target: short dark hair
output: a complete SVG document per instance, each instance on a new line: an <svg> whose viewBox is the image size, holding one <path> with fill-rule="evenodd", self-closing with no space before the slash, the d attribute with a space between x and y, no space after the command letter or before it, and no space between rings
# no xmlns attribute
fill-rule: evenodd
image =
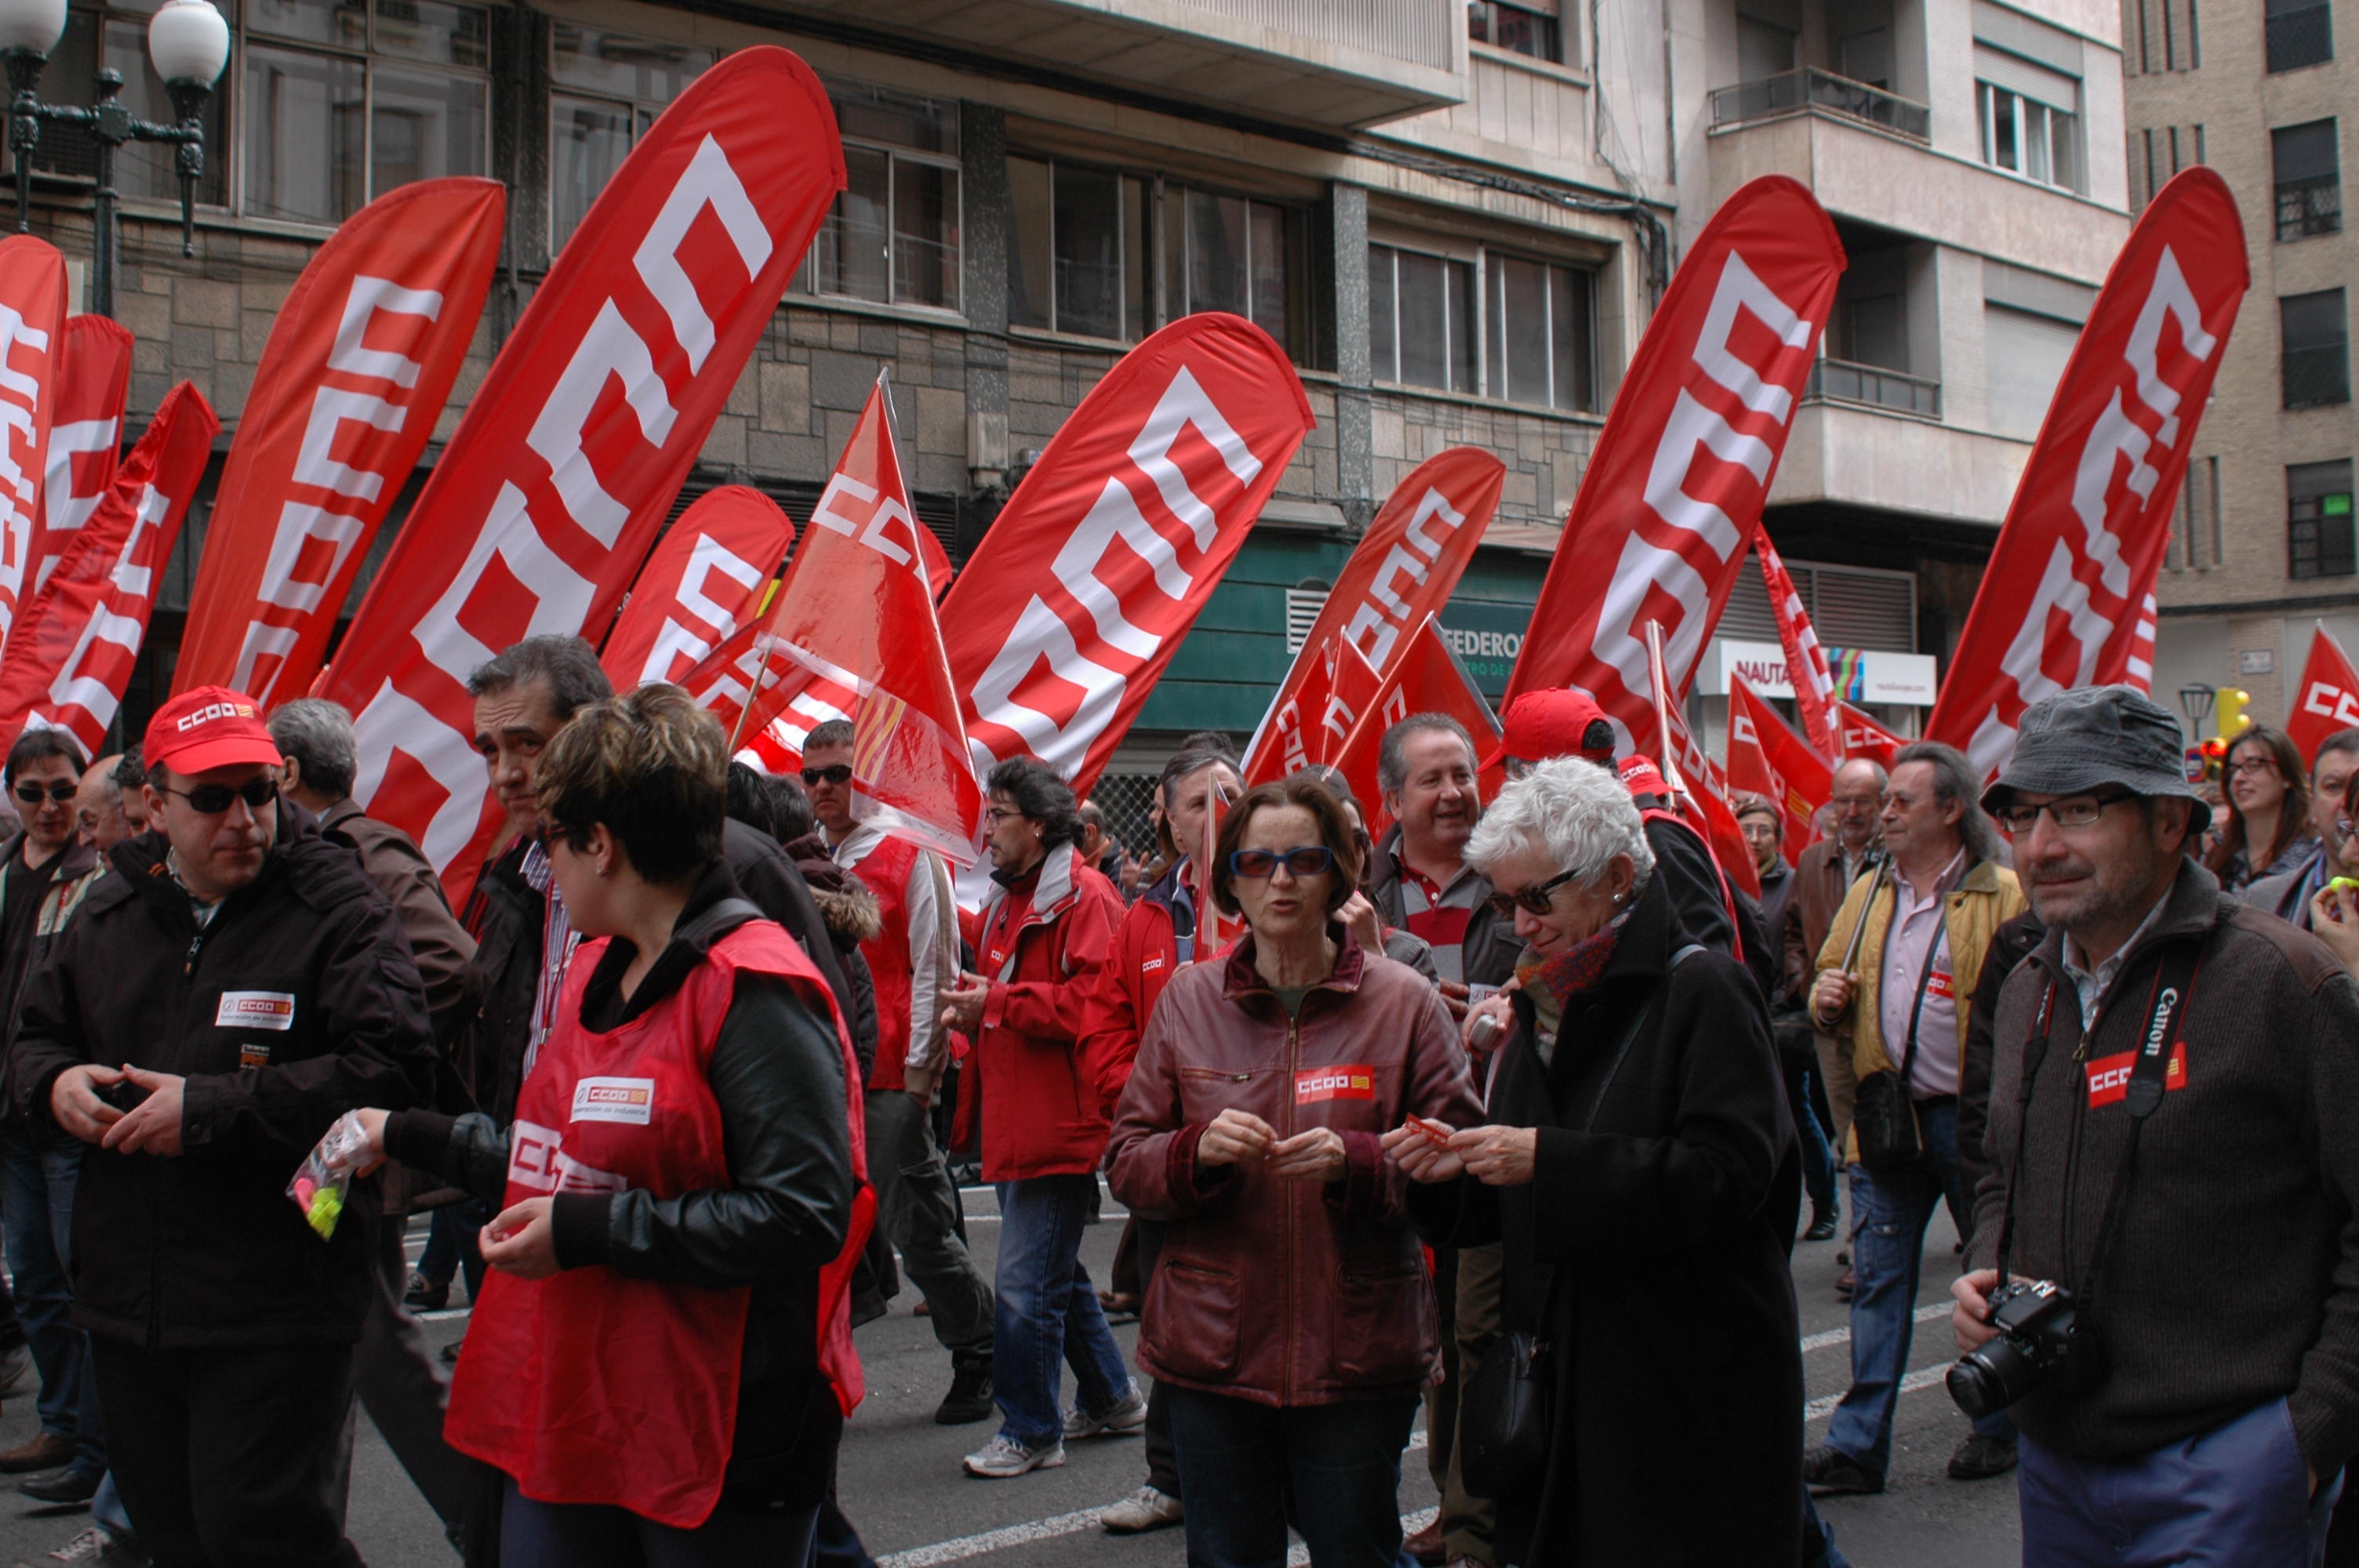
<svg viewBox="0 0 2359 1568"><path fill-rule="evenodd" d="M1740 821L1747 816L1765 816L1769 818L1777 836L1782 838L1783 815L1778 806L1766 796L1752 795L1741 797L1734 806L1733 816Z"/></svg>
<svg viewBox="0 0 2359 1568"><path fill-rule="evenodd" d="M717 720L675 685L654 683L585 705L548 744L538 771L538 796L544 820L577 846L592 826L603 825L614 835L641 878L666 886L688 881L721 856L727 793L727 740Z"/></svg>
<svg viewBox="0 0 2359 1568"><path fill-rule="evenodd" d="M53 757L64 757L72 763L77 773L87 770L90 762L69 730L43 725L26 729L10 748L5 762L5 783L12 786L21 770L34 763Z"/></svg>
<svg viewBox="0 0 2359 1568"><path fill-rule="evenodd" d="M526 638L478 667L468 676L467 688L472 698L495 694L538 680L547 682L552 708L560 720L570 719L585 706L614 697L614 686L600 665L594 647L580 636L544 634Z"/></svg>
<svg viewBox="0 0 2359 1568"><path fill-rule="evenodd" d="M816 818L804 786L792 774L771 774L766 782L771 799L774 835L782 844L790 843L811 833L816 827Z"/></svg>
<svg viewBox="0 0 2359 1568"><path fill-rule="evenodd" d="M777 837L774 808L766 779L759 772L742 761L732 760L727 766L725 815L758 830L767 837Z"/></svg>
<svg viewBox="0 0 2359 1568"><path fill-rule="evenodd" d="M1025 817L1039 826L1044 849L1071 843L1077 837L1079 822L1076 797L1067 782L1047 764L1029 755L1012 758L995 764L986 778L987 792L1006 795Z"/></svg>
<svg viewBox="0 0 2359 1568"><path fill-rule="evenodd" d="M855 744L856 733L853 724L848 719L828 719L815 726L805 738L803 745L805 751L820 747L851 747Z"/></svg>
<svg viewBox="0 0 2359 1568"><path fill-rule="evenodd" d="M1958 828L1962 842L1976 860L2005 863L2006 856L1995 826L1980 806L1981 773L1964 754L1955 748L1937 741L1918 741L1900 747L1893 754L1890 769L1895 773L1904 764L1922 762L1930 766L1936 798L1945 804L1955 802L1962 807Z"/></svg>
<svg viewBox="0 0 2359 1568"><path fill-rule="evenodd" d="M146 772L143 764L141 746L135 744L126 748L109 775L116 784L126 789L136 788L146 781Z"/></svg>
<svg viewBox="0 0 2359 1568"><path fill-rule="evenodd" d="M1250 789L1226 812L1216 844L1212 880L1213 899L1222 910L1233 915L1242 914L1234 891L1234 875L1229 864L1256 813L1266 808L1294 806L1309 811L1317 824L1320 840L1334 858L1334 871L1327 900L1327 913L1332 915L1357 889L1361 874L1360 851L1349 821L1334 795L1322 783L1299 773Z"/></svg>
<svg viewBox="0 0 2359 1568"><path fill-rule="evenodd" d="M1166 762L1158 776L1155 802L1166 813L1173 807L1173 791L1182 780L1215 764L1227 765L1234 773L1241 769L1240 759L1226 737L1217 732L1201 730L1187 737ZM1167 855L1176 860L1184 853L1171 835L1169 823L1158 818L1154 825L1158 844Z"/></svg>
<svg viewBox="0 0 2359 1568"><path fill-rule="evenodd" d="M2328 753L2359 755L2359 728L2348 728L2332 733L2320 742L2313 754L2311 766L2313 773Z"/></svg>
<svg viewBox="0 0 2359 1568"><path fill-rule="evenodd" d="M1480 755L1466 727L1452 716L1439 712L1428 711L1409 715L1385 730L1379 741L1378 777L1380 790L1390 795L1405 786L1408 770L1406 746L1415 735L1427 732L1446 732L1455 735L1466 747L1470 766L1479 765Z"/></svg>
<svg viewBox="0 0 2359 1568"><path fill-rule="evenodd" d="M1106 819L1103 810L1093 800L1082 802L1076 808L1077 818L1082 826L1095 827L1102 831L1106 829Z"/></svg>

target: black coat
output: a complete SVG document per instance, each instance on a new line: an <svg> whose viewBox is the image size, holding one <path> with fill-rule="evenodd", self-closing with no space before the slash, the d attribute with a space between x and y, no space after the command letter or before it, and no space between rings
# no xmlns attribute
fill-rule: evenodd
<svg viewBox="0 0 2359 1568"><path fill-rule="evenodd" d="M1795 1301L1787 1265L1800 1197L1798 1149L1755 984L1742 967L1717 951L1693 954L1667 982L1670 955L1688 940L1662 880L1647 886L1601 980L1569 1008L1551 1066L1537 1054L1529 1000L1517 997L1519 1029L1500 1057L1488 1097L1491 1122L1540 1129L1534 1181L1527 1187L1490 1188L1471 1179L1411 1189L1410 1213L1431 1242L1462 1247L1504 1239L1503 1326L1548 1333L1557 1351L1553 1438L1545 1479L1534 1494L1497 1498L1500 1563L1530 1568L1790 1564L1799 1560L1802 1381ZM1606 1067L1636 1019L1638 1030L1608 1087ZM1592 1130L1580 1128L1603 1087Z"/></svg>

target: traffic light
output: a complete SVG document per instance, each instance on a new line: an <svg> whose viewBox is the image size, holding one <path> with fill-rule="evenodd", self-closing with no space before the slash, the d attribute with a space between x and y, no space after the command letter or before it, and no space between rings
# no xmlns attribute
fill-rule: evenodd
<svg viewBox="0 0 2359 1568"><path fill-rule="evenodd" d="M2227 741L2215 736L2204 740L2198 748L2190 749L2190 760L2200 759L2200 771L2189 779L2191 784L2209 780L2216 781L2223 777L2229 744Z"/></svg>
<svg viewBox="0 0 2359 1568"><path fill-rule="evenodd" d="M2217 691L2215 734L2221 744L2221 756L2224 758L2226 748L2254 721L2245 709L2252 699L2250 693L2243 689L2223 687ZM2207 742L2207 753L2212 743Z"/></svg>

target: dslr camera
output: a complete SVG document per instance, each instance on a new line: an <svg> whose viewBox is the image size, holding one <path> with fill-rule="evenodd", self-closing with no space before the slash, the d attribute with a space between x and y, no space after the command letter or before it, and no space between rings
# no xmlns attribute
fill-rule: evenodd
<svg viewBox="0 0 2359 1568"><path fill-rule="evenodd" d="M2050 1380L2066 1391L2085 1391L2098 1379L2100 1361L2093 1326L2079 1320L2071 1292L2053 1281L2009 1282L1990 1292L1986 1323L1997 1335L1956 1362L1947 1372L1946 1385L1954 1401L1968 1415L1976 1419L2006 1408Z"/></svg>

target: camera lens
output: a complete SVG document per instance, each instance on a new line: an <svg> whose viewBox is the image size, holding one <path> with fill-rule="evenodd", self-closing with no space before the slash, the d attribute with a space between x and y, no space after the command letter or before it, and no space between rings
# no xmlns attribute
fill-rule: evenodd
<svg viewBox="0 0 2359 1568"><path fill-rule="evenodd" d="M1946 1375L1946 1385L1955 1404L1970 1417L1979 1419L2007 1408L2035 1385L2038 1374L2013 1344L1998 1336L1954 1363Z"/></svg>

